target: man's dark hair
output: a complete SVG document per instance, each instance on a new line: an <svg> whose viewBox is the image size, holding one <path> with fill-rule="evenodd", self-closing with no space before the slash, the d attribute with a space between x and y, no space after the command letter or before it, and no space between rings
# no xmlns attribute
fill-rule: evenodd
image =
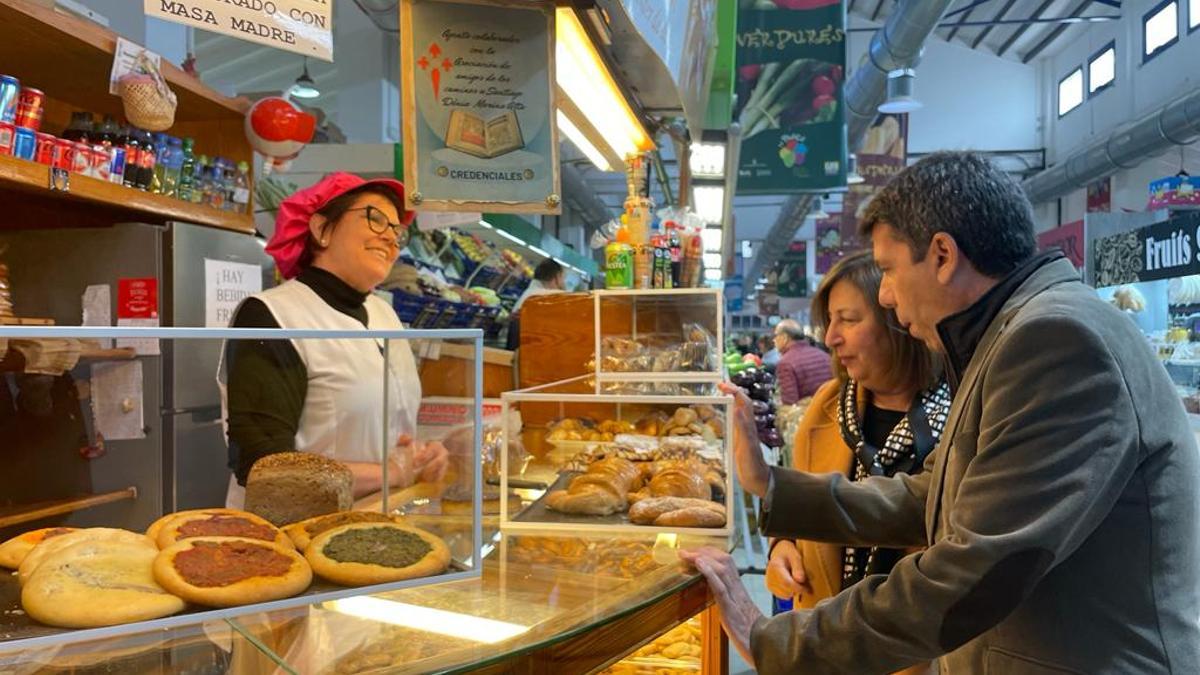
<svg viewBox="0 0 1200 675"><path fill-rule="evenodd" d="M539 281L544 282L552 280L559 275L563 271L563 267L552 258L547 258L538 264L534 271L534 278Z"/></svg>
<svg viewBox="0 0 1200 675"><path fill-rule="evenodd" d="M980 273L995 278L1003 277L1036 253L1032 206L1020 186L1009 176L980 154L969 152L938 152L922 159L893 178L869 203L858 228L863 236L869 236L877 224L886 223L911 247L914 261L922 262L935 233L945 232L953 238L971 265Z"/></svg>

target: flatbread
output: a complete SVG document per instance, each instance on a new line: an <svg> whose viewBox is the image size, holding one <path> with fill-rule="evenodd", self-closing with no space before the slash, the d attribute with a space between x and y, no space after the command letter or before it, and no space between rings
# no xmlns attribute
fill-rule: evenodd
<svg viewBox="0 0 1200 675"><path fill-rule="evenodd" d="M315 537L306 550L305 556L316 574L331 582L347 586L359 586L391 582L434 575L443 572L449 566L450 552L445 543L436 535L415 527L393 523L360 523L340 526L326 531Z"/></svg>
<svg viewBox="0 0 1200 675"><path fill-rule="evenodd" d="M347 524L369 522L396 522L392 517L378 512L362 511L344 511L315 517L286 526L282 529L290 538L299 552L305 551L311 542L312 538L332 528Z"/></svg>
<svg viewBox="0 0 1200 675"><path fill-rule="evenodd" d="M62 549L41 564L24 585L21 592L22 607L31 618L48 625L66 628L90 628L156 619L183 611L185 601L168 593L154 581L153 564L158 552L142 543L114 540L93 540L79 542Z"/></svg>
<svg viewBox="0 0 1200 675"><path fill-rule="evenodd" d="M18 570L18 582L23 586L40 565L57 555L60 551L77 543L88 541L110 541L123 542L157 548L153 541L144 535L126 530L110 528L86 528L44 540L33 548L21 563Z"/></svg>
<svg viewBox="0 0 1200 675"><path fill-rule="evenodd" d="M285 547L293 547L291 539L273 524L257 515L243 511L227 511L222 513L211 513L203 511L179 515L163 524L158 531L156 541L159 548L164 549L183 539L200 536L206 537L227 536L270 541Z"/></svg>
<svg viewBox="0 0 1200 675"><path fill-rule="evenodd" d="M225 508L211 508L207 509L195 509L176 512L167 514L158 519L147 528L145 534L153 540L157 542L160 529L167 523L175 518L182 516L200 514L220 514L243 513L243 511Z"/></svg>
<svg viewBox="0 0 1200 675"><path fill-rule="evenodd" d="M189 602L210 607L229 607L278 600L296 595L306 590L312 581L312 570L304 558L293 549L290 543L286 546L257 539L233 537L195 537L184 539L161 551L154 562L154 578L167 591Z"/></svg>
<svg viewBox="0 0 1200 675"><path fill-rule="evenodd" d="M11 538L0 545L0 567L11 569L17 569L26 556L34 547L45 539L76 531L76 528L69 528L56 527L52 528L44 528L23 533Z"/></svg>

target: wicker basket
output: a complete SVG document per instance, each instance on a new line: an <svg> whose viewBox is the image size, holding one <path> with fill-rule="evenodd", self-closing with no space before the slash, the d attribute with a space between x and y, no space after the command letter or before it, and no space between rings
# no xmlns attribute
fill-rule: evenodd
<svg viewBox="0 0 1200 675"><path fill-rule="evenodd" d="M125 116L131 124L139 128L154 132L165 131L173 125L177 102L176 94L168 87L157 66L143 54L139 54L137 61L137 72L123 76L118 82L118 89L124 105Z"/></svg>

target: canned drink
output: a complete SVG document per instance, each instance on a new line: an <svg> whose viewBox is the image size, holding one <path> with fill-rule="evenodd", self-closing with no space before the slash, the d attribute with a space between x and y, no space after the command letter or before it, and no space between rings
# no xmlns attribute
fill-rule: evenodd
<svg viewBox="0 0 1200 675"><path fill-rule="evenodd" d="M62 138L57 138L55 144L52 165L56 168L68 171L72 171L76 150L76 143L68 139Z"/></svg>
<svg viewBox="0 0 1200 675"><path fill-rule="evenodd" d="M15 124L38 131L43 120L45 93L35 88L26 87L21 89L18 100Z"/></svg>
<svg viewBox="0 0 1200 675"><path fill-rule="evenodd" d="M123 184L126 164L126 149L123 147L111 147L110 176L110 181L117 184Z"/></svg>
<svg viewBox="0 0 1200 675"><path fill-rule="evenodd" d="M111 161L111 157L108 146L97 144L92 147L89 156L91 160L91 169L88 174L93 177L107 182L111 181L110 169Z"/></svg>
<svg viewBox="0 0 1200 675"><path fill-rule="evenodd" d="M14 77L6 75L0 75L0 121L11 123L15 124L20 91L20 84L18 79Z"/></svg>
<svg viewBox="0 0 1200 675"><path fill-rule="evenodd" d="M36 140L35 161L47 165L52 165L56 139L53 135L45 133L36 133Z"/></svg>
<svg viewBox="0 0 1200 675"><path fill-rule="evenodd" d="M87 175L90 173L91 163L90 155L91 151L91 146L83 142L78 141L74 143L75 149L72 160L71 171L81 175Z"/></svg>
<svg viewBox="0 0 1200 675"><path fill-rule="evenodd" d="M14 139L13 155L21 159L33 160L36 154L37 144L36 132L30 129L20 127L16 127Z"/></svg>
<svg viewBox="0 0 1200 675"><path fill-rule="evenodd" d="M4 122L0 122L0 155L11 156L13 153L15 139L16 127L12 123Z"/></svg>

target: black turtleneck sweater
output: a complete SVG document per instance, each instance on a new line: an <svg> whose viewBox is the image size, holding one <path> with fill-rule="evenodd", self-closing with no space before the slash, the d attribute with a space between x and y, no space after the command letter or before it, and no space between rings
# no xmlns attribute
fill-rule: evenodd
<svg viewBox="0 0 1200 675"><path fill-rule="evenodd" d="M269 454L293 451L306 396L308 375L304 363L290 340L238 340L226 344L226 361L228 370L229 466L243 486L254 462ZM358 291L334 275L321 269L310 267L295 278L310 288L328 305L367 326L368 318L365 303L368 294ZM261 300L251 297L244 301L235 314L232 324L234 328L281 328L280 324Z"/></svg>

